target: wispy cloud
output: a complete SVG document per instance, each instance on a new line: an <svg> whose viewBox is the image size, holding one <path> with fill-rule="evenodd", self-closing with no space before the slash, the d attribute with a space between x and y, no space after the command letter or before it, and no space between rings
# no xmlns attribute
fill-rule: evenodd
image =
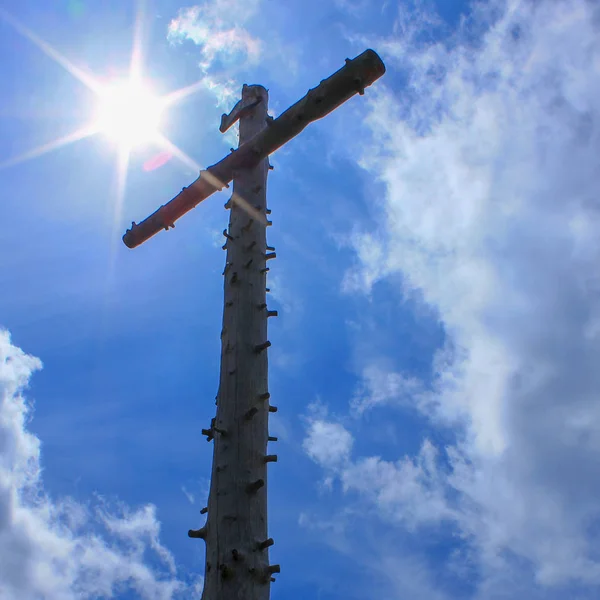
<svg viewBox="0 0 600 600"><path fill-rule="evenodd" d="M189 492L185 486L182 486L181 490L187 499L192 505L195 504L195 495L190 492Z"/></svg>
<svg viewBox="0 0 600 600"><path fill-rule="evenodd" d="M370 364L365 367L363 371L360 385L356 391L351 403L352 411L359 415L377 406L385 406L391 404L398 404L407 406L414 405L416 409L425 396L423 384L419 379L384 369L376 364Z"/></svg>
<svg viewBox="0 0 600 600"><path fill-rule="evenodd" d="M600 412L598 408L600 289L598 282L600 211L598 200L600 140L600 40L597 8L582 0L541 3L509 1L480 3L455 35L435 43L427 33L438 21L425 13L400 14L394 36L377 42L390 68L403 70L409 81L400 95L379 85L369 121L374 143L366 146L361 162L381 183L385 192L379 230L362 234L356 242L360 274L348 277L349 287L378 293L372 286L377 280L399 274L407 295L417 291L438 314L447 336L445 349L432 358L433 390L426 403L414 403L434 421L460 427L460 442L440 454L441 461L425 468L422 455L397 462L368 457L351 460L357 481L370 477L370 490L347 484L381 507L382 496L390 507L397 501L398 511L380 510L382 517L415 513L421 503L438 508L438 521L452 519L457 534L477 557L481 597L568 597L574 585L582 598L595 597L600 583L597 524L599 518L597 472L600 461ZM380 391L357 396L385 399L397 381L411 380L411 374L377 374Z"/></svg>
<svg viewBox="0 0 600 600"><path fill-rule="evenodd" d="M44 491L40 463L40 440L26 428L32 414L23 394L33 373L41 367L41 362L13 345L7 331L0 331L0 596L28 600L43 598L86 599L109 597L126 590L132 590L137 597L149 600L174 600L183 596L200 598L177 575L173 556L159 541L160 526L154 506L148 505L133 509L123 504L111 505L99 497L84 505L71 498L53 499Z"/></svg>
<svg viewBox="0 0 600 600"><path fill-rule="evenodd" d="M253 37L243 26L256 12L259 1L243 2L232 0L215 0L201 5L181 10L178 16L170 22L168 32L169 39L176 41L190 40L199 46L201 57L200 64L203 69L207 70L214 65L217 60L228 64L235 62L245 62L256 63L260 57L262 44L259 39Z"/></svg>
<svg viewBox="0 0 600 600"><path fill-rule="evenodd" d="M260 39L251 35L246 26L257 13L262 0L212 0L199 5L181 9L176 17L170 23L168 29L168 39L174 43L181 43L188 40L197 45L199 50L199 66L203 74L202 81L207 89L216 96L218 105L224 108L231 108L239 98L239 86L235 80L235 75L260 61L263 50L263 45Z"/></svg>

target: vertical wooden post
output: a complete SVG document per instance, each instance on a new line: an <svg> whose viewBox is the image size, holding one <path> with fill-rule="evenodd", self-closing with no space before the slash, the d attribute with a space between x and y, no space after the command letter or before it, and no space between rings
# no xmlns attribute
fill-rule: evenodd
<svg viewBox="0 0 600 600"><path fill-rule="evenodd" d="M216 416L208 433L215 440L207 521L205 527L189 534L206 540L206 564L203 600L269 600L271 575L279 570L277 565L269 565L268 548L273 542L268 538L267 519L267 463L276 460L267 454L269 403L268 382L266 281L266 227L252 218L234 199L239 195L262 214L266 216L266 183L269 163L266 157L254 168L241 169L234 174L233 200L229 204L231 208L229 230L225 232L226 264L224 272L224 309L222 334L221 367ZM261 101L240 118L239 144L246 142L266 126L268 98L267 90L259 85L244 86L241 98L249 103L258 97Z"/></svg>

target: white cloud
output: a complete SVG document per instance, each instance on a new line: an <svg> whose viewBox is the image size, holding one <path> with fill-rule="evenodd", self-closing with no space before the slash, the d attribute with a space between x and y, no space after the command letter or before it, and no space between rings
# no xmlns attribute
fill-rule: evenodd
<svg viewBox="0 0 600 600"><path fill-rule="evenodd" d="M345 273L342 284L343 291L348 293L353 292L361 292L370 294L374 284L387 275L385 249L377 237L371 234L363 232L356 232L353 236L353 246L360 262L363 268L349 270Z"/></svg>
<svg viewBox="0 0 600 600"><path fill-rule="evenodd" d="M180 10L178 16L170 22L168 32L169 38L174 41L190 40L200 47L201 57L201 65L206 71L217 60L257 63L261 53L261 42L247 31L244 26L257 12L261 0L242 1L238 0L213 0L203 4Z"/></svg>
<svg viewBox="0 0 600 600"><path fill-rule="evenodd" d="M343 425L315 417L308 420L307 435L303 443L303 447L306 453L316 462L325 468L334 468L342 464L348 460L353 443L352 435L345 429Z"/></svg>
<svg viewBox="0 0 600 600"><path fill-rule="evenodd" d="M202 82L206 88L216 96L218 106L230 110L239 98L240 87L235 80L234 74L258 62L262 54L262 43L260 39L251 35L246 26L257 13L262 0L211 0L203 4L181 9L177 17L171 20L168 29L168 39L177 44L189 39L199 47L199 65L203 73Z"/></svg>
<svg viewBox="0 0 600 600"><path fill-rule="evenodd" d="M418 408L422 398L425 394L422 382L414 377L408 377L402 374L389 371L374 363L363 368L361 383L352 400L351 405L352 411L359 415L366 411L375 407L391 404L398 404Z"/></svg>
<svg viewBox="0 0 600 600"><path fill-rule="evenodd" d="M535 597L561 597L560 585L580 585L582 598L593 597L600 582L598 472L600 465L600 340L598 333L600 309L600 199L600 104L600 16L596 4L579 0L523 2L512 1L478 4L474 19L444 43L426 43L417 23L403 17L395 28L403 33L373 45L383 52L390 73L400 67L409 81L397 94L381 85L373 86L369 122L375 142L367 147L360 162L378 178L385 191L380 230L360 236L357 251L361 273L346 280L368 289L385 276L400 274L407 295L417 291L438 314L447 335L446 347L433 360L434 385L425 403L414 403L433 419L458 427L459 443L447 449L447 469L420 472L418 459L395 462L359 457L340 473L355 482L345 487L361 491L380 507L383 493L386 519L406 511L418 522L419 503L435 499L426 515L453 520L457 532L479 555L480 593L487 598L506 597L507 589L489 585L496 580ZM378 374L379 391L359 395L369 407L391 396L396 381L410 380L410 375Z"/></svg>
<svg viewBox="0 0 600 600"><path fill-rule="evenodd" d="M385 518L402 524L410 529L429 523L437 523L442 520L455 518L446 498L446 486L437 464L437 449L426 439L418 456L413 459L406 457L396 462L385 461L378 457L361 458L352 464L348 463L339 473L345 491L355 491L370 499L378 508Z"/></svg>
<svg viewBox="0 0 600 600"><path fill-rule="evenodd" d="M193 42L198 47L199 65L202 75L199 85L216 96L217 106L229 112L240 98L242 84L251 75L253 68L260 66L261 70L274 71L280 87L297 79L303 49L302 45L278 34L268 17L270 7L261 0L207 0L202 3L179 10L177 16L170 21L166 37L173 43ZM225 135L233 146L237 140L235 124ZM278 116L278 104L276 100L270 107L269 114Z"/></svg>
<svg viewBox="0 0 600 600"><path fill-rule="evenodd" d="M222 107L228 110L234 106L239 99L240 91L239 87L233 79L222 75L212 75L205 72L202 78L202 83L205 88L215 96L217 106ZM233 127L224 134L229 136L229 140L234 144L237 140L236 136L231 137L230 132L234 129Z"/></svg>
<svg viewBox="0 0 600 600"><path fill-rule="evenodd" d="M307 418L306 436L303 442L303 449L310 458L330 473L322 483L325 490L332 490L334 475L341 480L344 492L357 492L372 501L387 518L412 528L428 522L436 523L442 519L454 518L445 498L447 485L437 464L437 449L427 440L423 442L419 455L413 459L408 456L394 463L375 456L350 460L355 438L342 424L328 419L326 409L320 405L311 405L312 415Z"/></svg>
<svg viewBox="0 0 600 600"><path fill-rule="evenodd" d="M52 499L44 492L40 464L40 440L26 429L31 412L23 395L32 374L41 367L41 362L13 345L7 331L0 331L0 596L25 600L44 598L67 600L117 597L123 590L133 590L139 598L150 600L170 600L194 593L177 576L173 556L159 541L160 525L153 505L132 509L123 504L111 507L100 498L84 505L70 498Z"/></svg>

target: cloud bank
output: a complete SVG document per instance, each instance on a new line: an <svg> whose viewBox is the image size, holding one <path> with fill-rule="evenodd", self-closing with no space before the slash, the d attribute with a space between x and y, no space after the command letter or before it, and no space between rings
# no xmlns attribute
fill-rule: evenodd
<svg viewBox="0 0 600 600"><path fill-rule="evenodd" d="M385 58L389 73L405 76L407 84L396 90L374 85L368 125L373 136L359 163L377 178L383 197L378 231L365 231L356 237L357 270L345 280L345 289L376 294L375 282L400 275L405 295L422 298L436 313L446 333L446 344L431 360L431 382L417 382L411 373L385 372L377 365L365 364L364 379L353 401L356 414L394 404L420 410L435 426L451 429L459 441L442 449L425 440L419 455L394 461L364 455L333 465L346 491L354 491L378 508L379 518L412 529L450 524L478 571L474 598L596 598L600 584L599 521L600 473L600 195L600 12L596 4L582 0L534 2L512 0L477 4L452 36L429 35L438 21L425 12L400 11L391 37L372 42Z"/></svg>
<svg viewBox="0 0 600 600"><path fill-rule="evenodd" d="M0 330L0 596L25 600L48 598L56 600L115 598L130 590L143 600L173 600L184 597L199 598L201 581L190 587L177 577L176 566L172 555L159 541L160 526L154 506L148 505L134 509L123 504L111 505L100 497L83 504L71 498L52 499L44 490L41 477L40 440L26 428L31 416L30 407L23 394L33 373L42 366L40 361L13 345L8 331Z"/></svg>

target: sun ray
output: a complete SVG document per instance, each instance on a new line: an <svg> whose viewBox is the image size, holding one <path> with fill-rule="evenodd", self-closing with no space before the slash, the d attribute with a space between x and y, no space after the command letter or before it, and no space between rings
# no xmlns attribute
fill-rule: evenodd
<svg viewBox="0 0 600 600"><path fill-rule="evenodd" d="M169 140L163 134L158 134L156 141L161 147L180 160L182 163L198 172L202 171L201 167L190 157ZM234 192L231 197L231 201L239 205L247 214L258 222L266 226L267 220L265 216L251 205L245 198Z"/></svg>
<svg viewBox="0 0 600 600"><path fill-rule="evenodd" d="M128 170L131 153L131 149L128 147L121 147L118 153L117 168L117 184L115 204L115 210L113 220L116 227L121 217L122 209L124 202Z"/></svg>
<svg viewBox="0 0 600 600"><path fill-rule="evenodd" d="M197 92L207 84L203 79L158 98L151 94L140 104L141 97L149 92L142 80L143 46L143 32L145 0L136 0L136 12L128 81L119 85L104 85L92 75L78 67L47 42L42 39L4 9L0 8L0 17L51 59L96 94L99 99L99 111L95 123L84 126L75 131L0 164L0 169L15 165L90 136L101 132L113 137L119 142L117 166L116 195L114 207L113 221L115 228L120 223L125 193L132 144L151 140L197 174L201 171L200 165L156 129L163 109ZM138 107L152 105L152 111L146 110L150 137L142 140L137 129L134 136L124 137L130 121L129 117L117 114L117 109L131 110L131 104ZM259 221L266 223L265 217L235 192L231 199ZM139 116L136 108L134 115Z"/></svg>
<svg viewBox="0 0 600 600"><path fill-rule="evenodd" d="M0 169L14 166L21 163L41 156L49 152L96 134L98 130L89 124L70 133L15 157L4 162L0 163Z"/></svg>
<svg viewBox="0 0 600 600"><path fill-rule="evenodd" d="M112 220L112 229L111 240L109 252L108 266L105 283L107 292L114 284L116 273L117 261L119 254L119 237L118 232L121 225L122 210L124 205L125 194L127 182L128 169L131 153L131 148L124 146L119 148L117 159L116 172L115 199Z"/></svg>
<svg viewBox="0 0 600 600"><path fill-rule="evenodd" d="M179 89L169 93L165 95L162 99L167 107L178 102L202 89L206 87L204 80L200 80L188 86Z"/></svg>
<svg viewBox="0 0 600 600"><path fill-rule="evenodd" d="M256 222L260 223L265 226L267 225L267 220L263 213L258 210L252 206L249 202L238 193L234 192L231 197L231 201L239 206L243 210L244 210L249 217L253 218Z"/></svg>
<svg viewBox="0 0 600 600"><path fill-rule="evenodd" d="M142 47L143 35L144 7L144 0L137 0L137 6L135 19L131 59L130 60L130 80L137 82L141 80L143 57Z"/></svg>
<svg viewBox="0 0 600 600"><path fill-rule="evenodd" d="M16 31L35 45L46 55L95 93L99 92L101 88L101 84L91 75L75 65L63 55L29 29L22 24L4 9L0 8L0 17L12 26Z"/></svg>
<svg viewBox="0 0 600 600"><path fill-rule="evenodd" d="M117 160L116 177L116 190L112 222L113 232L112 237L114 241L111 245L109 265L109 272L113 272L117 255L118 237L117 232L121 223L122 211L124 203L131 149L124 146L119 149Z"/></svg>
<svg viewBox="0 0 600 600"><path fill-rule="evenodd" d="M162 134L158 133L156 137L156 143L175 157L186 166L198 173L202 170L201 166L197 163L189 156L167 138Z"/></svg>

